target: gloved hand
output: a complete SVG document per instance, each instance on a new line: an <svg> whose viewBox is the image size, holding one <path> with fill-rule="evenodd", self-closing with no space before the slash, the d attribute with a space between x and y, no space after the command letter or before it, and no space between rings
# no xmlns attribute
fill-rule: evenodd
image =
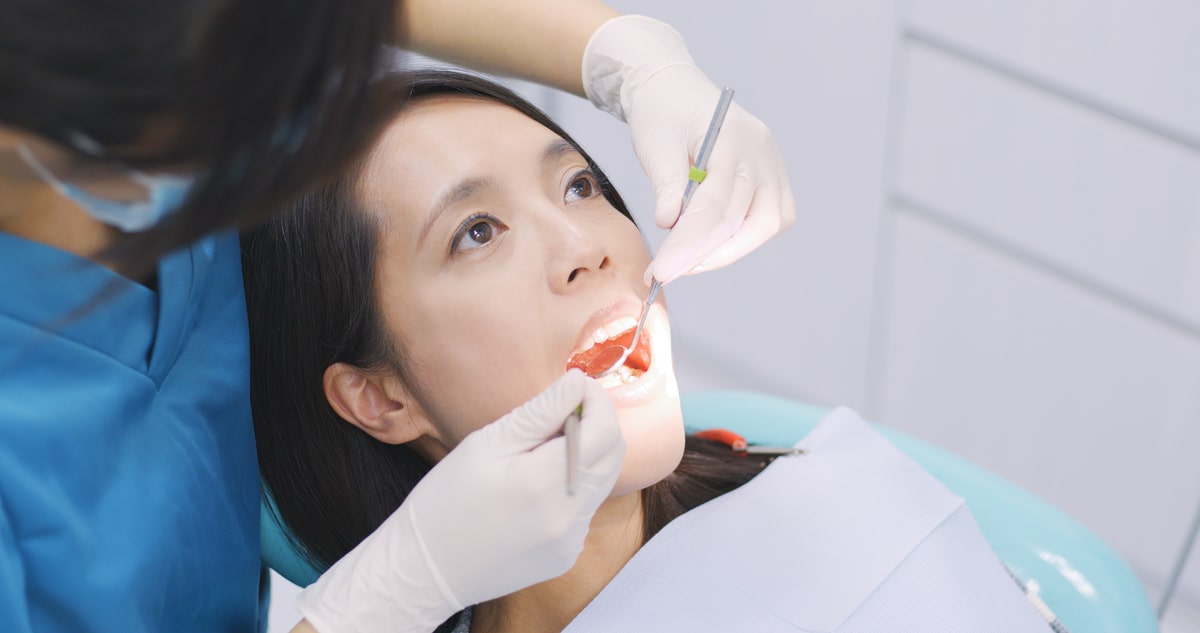
<svg viewBox="0 0 1200 633"><path fill-rule="evenodd" d="M303 616L321 633L377 631L427 633L463 607L507 594L567 572L581 552L593 513L609 494L620 471L625 447L611 399L598 383L573 369L530 401L491 424L470 434L426 475L402 505L378 529L299 595L297 605ZM573 495L566 495L566 445L560 433L565 419L582 403L579 462Z"/></svg>
<svg viewBox="0 0 1200 633"><path fill-rule="evenodd" d="M629 122L635 151L653 185L656 197L655 220L658 227L671 230L645 275L648 284L651 276L665 283L682 275L723 267L747 254L795 222L795 206L782 157L766 126L735 103L730 109L707 166L708 176L696 190L684 215L680 216L681 201L692 161L697 155L721 92L697 67L678 32L668 25L643 16L628 15L608 20L592 35L583 57L583 84L588 98L599 108Z"/></svg>

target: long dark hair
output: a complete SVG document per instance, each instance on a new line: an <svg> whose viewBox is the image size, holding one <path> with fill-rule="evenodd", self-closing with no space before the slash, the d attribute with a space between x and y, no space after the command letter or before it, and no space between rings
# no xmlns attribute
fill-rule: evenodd
<svg viewBox="0 0 1200 633"><path fill-rule="evenodd" d="M402 44L393 37L395 0L257 0L250 2L219 0L5 0L0 3L0 124L31 132L97 158L143 168L183 164L199 169L201 176L183 209L149 231L122 236L108 254L125 271L137 275L147 272L161 254L219 228L257 224L286 199L340 171L370 141L384 116L368 107L367 86L381 64L384 43ZM150 153L131 153L127 148L156 124L171 130L171 141Z"/></svg>
<svg viewBox="0 0 1200 633"><path fill-rule="evenodd" d="M399 506L430 466L408 447L382 443L342 420L326 402L321 376L329 365L342 361L368 371L391 369L406 377L402 351L391 348L377 304L374 279L379 227L358 205L353 189L362 165L358 166L301 198L288 213L277 214L260 228L243 236L243 258L251 339L251 395L261 473L265 484L298 546L319 569L329 566L360 542ZM751 479L766 462L736 456L726 446L688 437L684 458L676 472L641 493L646 540L676 516ZM531 104L494 82L457 72L421 71L406 77L387 77L373 86L378 97L393 104L393 117L414 101L434 95L461 94L505 104L529 116L577 148L598 176L602 193L613 206L632 221L626 205L592 159L567 133Z"/></svg>

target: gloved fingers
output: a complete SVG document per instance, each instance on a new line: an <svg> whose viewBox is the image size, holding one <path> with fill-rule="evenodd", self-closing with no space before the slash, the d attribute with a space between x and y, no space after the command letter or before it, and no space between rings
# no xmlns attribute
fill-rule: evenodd
<svg viewBox="0 0 1200 633"><path fill-rule="evenodd" d="M675 65L657 72L640 93L639 113L644 108L649 117L631 119L630 124L635 153L654 189L655 197L654 220L658 228L669 229L674 225L680 214L682 198L690 169L698 154L706 131L707 120L719 99L720 91L699 69L689 65ZM669 121L658 117L666 112L672 113Z"/></svg>
<svg viewBox="0 0 1200 633"><path fill-rule="evenodd" d="M778 168L777 181L780 193L780 213L779 232L785 231L794 225L797 219L797 213L794 195L790 183L790 179L786 169L781 163Z"/></svg>
<svg viewBox="0 0 1200 633"><path fill-rule="evenodd" d="M615 408L609 395L597 381L589 380L585 390L582 420L580 426L579 469L608 475L619 471L625 450L625 443Z"/></svg>
<svg viewBox="0 0 1200 633"><path fill-rule="evenodd" d="M668 229L674 225L680 215L681 203L691 163L689 153L689 140L684 127L676 128L665 127L649 130L636 137L635 153L654 189L655 199L654 221L659 228Z"/></svg>
<svg viewBox="0 0 1200 633"><path fill-rule="evenodd" d="M702 107L695 107L693 116L687 118L688 124L680 126L667 126L644 134L640 144L639 157L655 191L655 223L658 228L666 230L674 227L680 219L683 199L691 168L698 158L706 128L698 123L705 115L703 111L711 112L720 94L713 86L712 104L705 103Z"/></svg>
<svg viewBox="0 0 1200 633"><path fill-rule="evenodd" d="M656 226L665 230L670 229L676 224L680 217L682 197L686 188L687 168L679 170L671 170L671 175L664 177L664 180L657 180L652 177L652 182L656 183L655 193L656 203L654 215Z"/></svg>
<svg viewBox="0 0 1200 633"><path fill-rule="evenodd" d="M590 381L583 372L577 369L571 369L536 396L493 423L479 430L481 440L505 446L509 452L527 451L544 443L550 438L560 432L566 419L584 400L585 387Z"/></svg>
<svg viewBox="0 0 1200 633"><path fill-rule="evenodd" d="M665 239L649 269L646 282L651 276L666 284L688 272L739 231L755 193L756 184L744 170L721 172L719 162L704 183L697 187L688 208Z"/></svg>
<svg viewBox="0 0 1200 633"><path fill-rule="evenodd" d="M549 503L550 498L557 498L560 493L565 493L566 485L567 447L565 436L558 436L544 441L536 447L519 455L511 457L504 477L507 487L515 489L517 482L526 482L525 491L530 497L523 500L524 505ZM554 494L546 498L548 492Z"/></svg>
<svg viewBox="0 0 1200 633"><path fill-rule="evenodd" d="M688 271L684 275L714 270L725 267L756 249L794 222L795 214L793 198L790 188L785 180L782 187L767 183L756 191L748 213L736 233Z"/></svg>

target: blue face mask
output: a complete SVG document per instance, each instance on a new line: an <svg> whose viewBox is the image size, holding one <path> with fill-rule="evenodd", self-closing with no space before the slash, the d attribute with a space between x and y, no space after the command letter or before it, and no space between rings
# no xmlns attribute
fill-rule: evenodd
<svg viewBox="0 0 1200 633"><path fill-rule="evenodd" d="M77 203L85 212L104 223L114 226L125 232L137 232L152 227L168 215L181 207L196 179L191 176L165 175L152 175L134 170L126 170L128 177L147 189L147 199L129 202L112 200L93 195L72 184L60 180L41 163L25 145L20 145L17 150L25 162L59 194Z"/></svg>

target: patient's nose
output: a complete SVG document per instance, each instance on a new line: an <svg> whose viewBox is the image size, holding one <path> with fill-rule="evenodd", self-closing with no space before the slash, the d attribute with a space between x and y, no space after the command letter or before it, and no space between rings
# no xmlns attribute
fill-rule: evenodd
<svg viewBox="0 0 1200 633"><path fill-rule="evenodd" d="M552 247L552 258L550 274L550 285L553 292L564 293L574 292L589 285L597 275L612 272L613 261L604 243L593 235L588 234L584 228L573 224L569 229L559 233Z"/></svg>

